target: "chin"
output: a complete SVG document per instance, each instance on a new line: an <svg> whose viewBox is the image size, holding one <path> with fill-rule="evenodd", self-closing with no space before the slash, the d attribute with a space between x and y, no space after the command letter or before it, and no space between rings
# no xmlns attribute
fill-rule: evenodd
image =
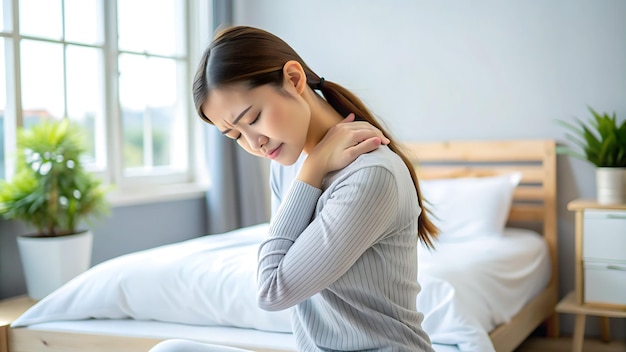
<svg viewBox="0 0 626 352"><path fill-rule="evenodd" d="M280 155L277 159L273 160L284 166L289 166L295 164L298 160L300 158L301 152L295 155L285 155L284 159L280 157L283 155Z"/></svg>

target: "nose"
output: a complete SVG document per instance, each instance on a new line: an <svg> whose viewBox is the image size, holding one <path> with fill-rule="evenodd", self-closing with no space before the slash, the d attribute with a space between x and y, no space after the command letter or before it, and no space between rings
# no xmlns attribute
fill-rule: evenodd
<svg viewBox="0 0 626 352"><path fill-rule="evenodd" d="M248 133L244 133L244 135L250 147L251 148L255 150L259 150L268 142L268 138L262 134L250 132Z"/></svg>

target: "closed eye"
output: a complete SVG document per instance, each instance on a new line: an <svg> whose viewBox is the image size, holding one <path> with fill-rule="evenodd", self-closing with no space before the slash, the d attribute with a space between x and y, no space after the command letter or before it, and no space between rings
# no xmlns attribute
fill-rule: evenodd
<svg viewBox="0 0 626 352"><path fill-rule="evenodd" d="M235 136L232 135L235 133L230 133L226 134L223 135L229 139L235 140L239 140L242 136L241 132L237 133L239 134Z"/></svg>
<svg viewBox="0 0 626 352"><path fill-rule="evenodd" d="M250 126L254 125L259 119L261 115L261 114L260 110L258 114L254 119L254 120L249 123Z"/></svg>

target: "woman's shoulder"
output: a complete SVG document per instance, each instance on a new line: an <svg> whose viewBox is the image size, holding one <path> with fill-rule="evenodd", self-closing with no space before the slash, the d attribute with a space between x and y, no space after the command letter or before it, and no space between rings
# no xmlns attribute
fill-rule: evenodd
<svg viewBox="0 0 626 352"><path fill-rule="evenodd" d="M394 152L387 146L382 146L371 152L363 154L357 158L354 162L347 166L345 169L355 169L353 170L369 167L383 167L394 173L397 168L404 168L405 165L399 155Z"/></svg>
<svg viewBox="0 0 626 352"><path fill-rule="evenodd" d="M327 177L328 181L334 181L346 178L358 172L373 172L377 170L384 169L394 176L405 173L406 171L406 166L400 157L387 146L382 146L371 152L361 155L353 162L344 168L329 174Z"/></svg>

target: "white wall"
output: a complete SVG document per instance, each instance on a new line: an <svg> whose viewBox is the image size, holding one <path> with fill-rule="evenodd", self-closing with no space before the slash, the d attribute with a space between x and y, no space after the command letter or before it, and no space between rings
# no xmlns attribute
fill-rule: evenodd
<svg viewBox="0 0 626 352"><path fill-rule="evenodd" d="M620 121L626 117L626 0L576 0L524 1L478 0L474 1L348 0L293 1L289 0L236 0L234 7L235 24L254 25L273 32L291 44L317 73L354 91L384 121L399 140L550 138L565 142L563 129L554 121L559 119L588 118L587 105L599 111L616 112ZM574 198L595 196L593 167L580 161L558 157L558 182L560 281L562 295L574 288L574 218L566 209L566 203ZM612 320L613 334L624 335L624 321ZM564 331L571 331L571 317L565 316L563 320ZM597 322L591 317L587 331L597 333Z"/></svg>

